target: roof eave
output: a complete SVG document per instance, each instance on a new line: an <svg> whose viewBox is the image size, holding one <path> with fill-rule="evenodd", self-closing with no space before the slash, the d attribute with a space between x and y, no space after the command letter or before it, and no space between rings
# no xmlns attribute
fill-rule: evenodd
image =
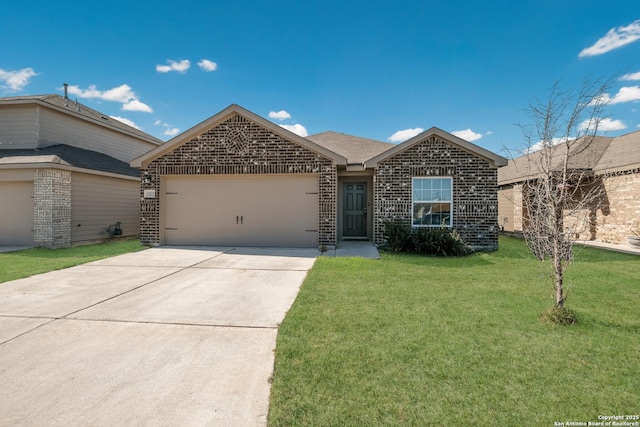
<svg viewBox="0 0 640 427"><path fill-rule="evenodd" d="M434 135L440 137L464 150L484 159L489 161L493 167L499 167L507 165L507 159L481 147L478 146L436 127L432 127L416 136L395 146L365 162L366 168L373 168L377 167L378 163L390 157L423 141L427 138Z"/></svg>
<svg viewBox="0 0 640 427"><path fill-rule="evenodd" d="M223 122L234 115L240 115L262 126L272 132L286 139L293 141L306 148L331 160L334 166L347 164L347 159L342 156L292 132L274 123L267 120L236 104L233 104L220 112L191 128L160 146L134 159L130 163L130 167L141 168L146 168L150 163L181 145L191 140L197 136Z"/></svg>

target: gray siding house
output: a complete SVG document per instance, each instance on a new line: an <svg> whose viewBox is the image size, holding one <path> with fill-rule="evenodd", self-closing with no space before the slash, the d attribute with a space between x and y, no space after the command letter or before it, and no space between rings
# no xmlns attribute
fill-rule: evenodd
<svg viewBox="0 0 640 427"><path fill-rule="evenodd" d="M385 220L399 219L416 227L437 227L442 225L458 230L464 239L477 248L496 249L498 235L497 168L507 163L504 158L437 128L432 128L409 140L397 145L331 132L327 132L303 138L237 105L231 106L164 144L133 160L131 166L141 169L141 239L144 244L250 246L331 247L341 239L369 239L378 244L383 243Z"/></svg>
<svg viewBox="0 0 640 427"><path fill-rule="evenodd" d="M107 228L120 221L123 235L139 235L139 173L127 163L132 159L160 145L162 141L123 123L59 95L0 97L0 245L20 245L57 247L109 238Z"/></svg>

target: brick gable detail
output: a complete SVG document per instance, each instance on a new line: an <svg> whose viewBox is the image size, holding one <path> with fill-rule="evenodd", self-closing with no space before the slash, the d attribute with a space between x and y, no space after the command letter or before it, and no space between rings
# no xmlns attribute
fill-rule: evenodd
<svg viewBox="0 0 640 427"><path fill-rule="evenodd" d="M145 169L141 170L142 185L141 202L141 240L143 244L159 244L161 239L160 220L161 176L170 175L218 175L241 174L316 174L319 178L319 240L318 245L332 246L336 244L336 204L337 171L331 160L311 151L304 147L286 139L239 115L235 115L211 129L197 136L154 161ZM156 198L144 198L144 189L156 189Z"/></svg>
<svg viewBox="0 0 640 427"><path fill-rule="evenodd" d="M488 161L461 149L436 136L430 136L422 142L416 144L379 163L374 173L374 237L377 244L384 243L384 221L398 219L411 224L412 212L412 177L440 176L453 178L453 226L469 244L477 248L488 249L498 249L497 169L492 167Z"/></svg>

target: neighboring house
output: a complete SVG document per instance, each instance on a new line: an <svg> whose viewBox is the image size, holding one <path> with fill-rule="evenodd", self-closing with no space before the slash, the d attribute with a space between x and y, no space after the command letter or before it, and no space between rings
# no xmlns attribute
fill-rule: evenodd
<svg viewBox="0 0 640 427"><path fill-rule="evenodd" d="M123 235L139 235L139 172L128 165L130 160L160 145L162 141L123 123L59 95L44 95L0 98L0 245L21 245L53 247L63 247L78 243L109 238L108 227L120 222Z"/></svg>
<svg viewBox="0 0 640 427"><path fill-rule="evenodd" d="M581 224L575 229L581 240L593 240L610 243L623 243L628 235L632 234L633 230L640 232L640 130L617 137L597 136L588 148L571 157L570 168L588 172L593 182L604 187L604 197L584 212L580 220ZM508 161L508 165L498 170L499 200L499 224L506 232L521 233L526 225L527 215L523 206L523 197L526 197L526 181L535 178L535 174L529 164L527 155ZM583 150L578 144L577 150Z"/></svg>
<svg viewBox="0 0 640 427"><path fill-rule="evenodd" d="M383 243L384 221L399 219L418 227L445 226L457 229L464 239L477 248L495 249L497 245L497 167L506 163L506 159L434 127L407 141L397 145L330 132L303 138L237 105L231 106L175 138L132 161L131 165L141 169L142 185L141 222L141 241L146 244L332 247L341 239L369 239L378 244Z"/></svg>

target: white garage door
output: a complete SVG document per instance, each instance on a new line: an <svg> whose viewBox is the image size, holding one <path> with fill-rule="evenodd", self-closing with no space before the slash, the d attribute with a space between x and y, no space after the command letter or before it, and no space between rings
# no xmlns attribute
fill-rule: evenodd
<svg viewBox="0 0 640 427"><path fill-rule="evenodd" d="M281 247L316 247L318 243L318 175L227 175L223 176L175 176L165 178L163 185L163 213L164 243L172 245L268 246Z"/></svg>
<svg viewBox="0 0 640 427"><path fill-rule="evenodd" d="M33 245L34 211L34 186L33 182L0 182L0 245Z"/></svg>

